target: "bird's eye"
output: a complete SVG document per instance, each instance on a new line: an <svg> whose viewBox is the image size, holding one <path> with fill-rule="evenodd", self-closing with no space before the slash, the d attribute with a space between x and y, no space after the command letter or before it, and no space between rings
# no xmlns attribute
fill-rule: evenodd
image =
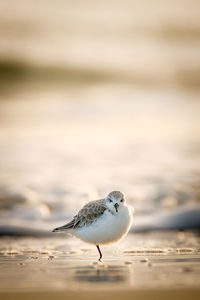
<svg viewBox="0 0 200 300"><path fill-rule="evenodd" d="M120 202L123 202L125 200L121 199Z"/></svg>
<svg viewBox="0 0 200 300"><path fill-rule="evenodd" d="M110 198L109 201L109 202L113 202Z"/></svg>

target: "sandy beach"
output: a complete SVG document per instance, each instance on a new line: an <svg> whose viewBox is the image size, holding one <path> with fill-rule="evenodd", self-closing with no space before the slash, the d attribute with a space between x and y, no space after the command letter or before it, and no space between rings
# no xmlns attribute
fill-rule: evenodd
<svg viewBox="0 0 200 300"><path fill-rule="evenodd" d="M199 234L191 232L156 232L158 233L139 234L135 235L129 234L124 241L116 245L103 247L104 259L102 263L97 262L97 253L95 247L89 246L73 238L17 238L5 237L0 239L0 299L22 299L44 299L67 299L110 299L122 299L126 296L126 299L158 299L198 299L200 295L200 254L198 246L199 242Z"/></svg>
<svg viewBox="0 0 200 300"><path fill-rule="evenodd" d="M184 300L191 299L199 299L200 293L200 289L187 289L180 289L172 290L174 289L167 290L163 289L163 290L158 289L154 290L153 289L143 290L127 290L107 291L103 290L98 292L92 291L68 291L70 290L51 292L46 291L34 292L18 292L13 295L13 293L1 293L0 295L2 300L11 299L15 298L16 299L28 299L32 300L39 299L56 299L60 300L65 299L81 299L85 300L95 299L120 299L137 299L141 300L146 299L161 299L165 300L170 299L180 299Z"/></svg>

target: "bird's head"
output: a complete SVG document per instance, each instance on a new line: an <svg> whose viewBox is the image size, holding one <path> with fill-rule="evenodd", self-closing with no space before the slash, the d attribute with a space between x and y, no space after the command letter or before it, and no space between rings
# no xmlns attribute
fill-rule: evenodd
<svg viewBox="0 0 200 300"><path fill-rule="evenodd" d="M126 201L124 195L119 191L113 191L108 194L108 195L105 199L106 205L110 210L112 212L116 214L117 212L118 214L118 212L122 206L124 206Z"/></svg>

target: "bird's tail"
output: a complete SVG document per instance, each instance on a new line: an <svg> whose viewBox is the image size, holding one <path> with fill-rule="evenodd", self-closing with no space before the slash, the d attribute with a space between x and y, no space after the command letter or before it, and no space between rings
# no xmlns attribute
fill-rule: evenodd
<svg viewBox="0 0 200 300"><path fill-rule="evenodd" d="M69 233L70 229L72 229L74 224L74 220L72 220L72 221L68 223L63 226L55 228L52 232L61 232L68 231Z"/></svg>
<svg viewBox="0 0 200 300"><path fill-rule="evenodd" d="M66 228L63 228L66 226L63 226L53 229L52 233L53 232L61 232L66 231Z"/></svg>
<svg viewBox="0 0 200 300"><path fill-rule="evenodd" d="M61 231L60 228L60 227L53 229L52 232L57 232Z"/></svg>

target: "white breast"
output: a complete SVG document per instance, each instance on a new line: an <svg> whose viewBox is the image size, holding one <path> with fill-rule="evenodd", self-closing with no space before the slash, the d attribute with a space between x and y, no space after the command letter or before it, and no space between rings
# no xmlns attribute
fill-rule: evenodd
<svg viewBox="0 0 200 300"><path fill-rule="evenodd" d="M132 219L132 215L130 211L127 206L124 206L120 208L120 210L114 215L109 212L110 211L105 211L104 214L91 224L78 229L74 232L73 233L75 236L83 240L83 241L97 245L106 244L118 241L120 239L127 233L131 225Z"/></svg>

